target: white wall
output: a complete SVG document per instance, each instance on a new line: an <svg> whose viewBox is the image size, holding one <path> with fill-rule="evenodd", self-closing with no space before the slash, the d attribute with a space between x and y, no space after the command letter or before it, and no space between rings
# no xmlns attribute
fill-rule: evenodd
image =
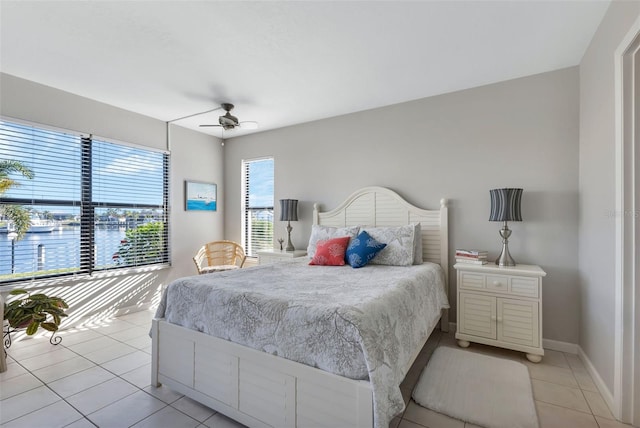
<svg viewBox="0 0 640 428"><path fill-rule="evenodd" d="M172 125L171 130L171 175L170 179L171 223L171 268L122 276L110 276L100 279L90 278L79 281L70 281L61 286L59 280L48 286L46 291L66 298L70 306L71 321L94 313L95 317L103 317L119 311L144 307L157 300L160 287L175 278L196 273L192 258L199 246L208 241L223 238L223 212L184 212L184 179L219 183L218 202L224 207L224 193L221 185L223 178L223 154L219 139ZM95 135L158 149L167 149L166 124L162 121L147 117L49 87L5 74L0 74L0 112L3 116Z"/></svg>
<svg viewBox="0 0 640 428"><path fill-rule="evenodd" d="M580 300L581 315L580 322L580 345L612 393L614 384L615 258L615 215L615 182L614 74L614 52L640 13L640 2L619 2L613 1L580 64L580 117L579 180L579 271L581 287Z"/></svg>
<svg viewBox="0 0 640 428"><path fill-rule="evenodd" d="M451 261L455 247L488 249L492 258L497 257L501 247L498 231L502 225L489 222L489 189L500 187L524 187L522 223L510 223L513 233L510 243L511 253L518 263L540 264L545 270L543 325L545 338L574 343L578 342L579 292L577 271L578 173L578 68L561 70L472 89L232 139L225 144L225 237L241 241L240 209L241 160L267 156L275 157L275 199L299 198L299 222L293 223L292 241L297 248L305 248L310 231L313 202L320 202L324 210L333 208L354 191L364 186L377 185L388 187L398 192L415 205L426 208L438 208L440 197L450 199L450 237ZM286 237L285 224L276 221L275 237ZM455 302L455 274L450 268L450 294ZM338 104L341 94L332 94ZM450 320L456 321L453 309Z"/></svg>

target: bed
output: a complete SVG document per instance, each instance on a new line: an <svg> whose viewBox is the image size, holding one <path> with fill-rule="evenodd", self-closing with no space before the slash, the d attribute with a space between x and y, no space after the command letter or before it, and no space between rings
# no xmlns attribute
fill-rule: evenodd
<svg viewBox="0 0 640 428"><path fill-rule="evenodd" d="M446 298L447 270L447 207L443 199L439 210L424 210L411 205L390 189L369 187L357 191L336 209L323 213L314 205L314 224L335 227L367 225L371 227L400 226L419 223L422 237L422 258L426 263L411 267L368 266L364 268L308 266L308 260L295 260L289 263L251 268L240 271L180 279L168 286L152 325L152 385L164 384L246 425L254 427L297 427L312 426L387 427L389 421L403 406L398 386L438 321L446 332L448 323ZM417 297L413 288L426 277L437 278L445 298ZM385 312L388 304L380 304L379 296L395 293L395 308L389 317ZM392 277L404 286L402 293L382 290ZM412 324L405 325L399 314L405 311L412 314ZM270 339L279 335L291 339L292 346ZM366 300L355 294L340 294L351 283L349 293L361 292L369 296ZM311 357L296 351L303 348L318 349ZM339 336L337 344L324 347L330 335ZM322 290L316 277L323 277L330 286ZM237 331L227 331L224 324L244 326ZM308 306L309 293L314 299L323 305ZM276 282L269 289L262 286L270 277ZM254 308L238 316L240 307ZM284 293L271 295L273 289L283 288ZM296 314L292 324L285 324L292 313ZM336 306L334 301L341 301L346 309ZM378 322L385 318L393 318L391 322ZM370 342L380 342L380 350Z"/></svg>

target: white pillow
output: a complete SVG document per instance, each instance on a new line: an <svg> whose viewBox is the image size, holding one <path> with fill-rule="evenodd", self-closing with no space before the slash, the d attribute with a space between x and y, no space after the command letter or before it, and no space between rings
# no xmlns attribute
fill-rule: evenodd
<svg viewBox="0 0 640 428"><path fill-rule="evenodd" d="M359 226L346 227L342 228L331 227L319 225L312 225L312 230L307 249L307 253L308 257L313 258L315 254L318 242L330 239L344 236L348 236L351 238L355 238L359 232Z"/></svg>
<svg viewBox="0 0 640 428"><path fill-rule="evenodd" d="M371 264L389 265L396 266L408 266L414 264L414 248L415 224L405 226L391 227L363 228L370 236L379 242L387 244L387 246L371 260Z"/></svg>
<svg viewBox="0 0 640 428"><path fill-rule="evenodd" d="M420 223L416 223L411 225L415 226L414 227L414 257L413 264L416 265L423 264L423 253L422 240L421 225Z"/></svg>

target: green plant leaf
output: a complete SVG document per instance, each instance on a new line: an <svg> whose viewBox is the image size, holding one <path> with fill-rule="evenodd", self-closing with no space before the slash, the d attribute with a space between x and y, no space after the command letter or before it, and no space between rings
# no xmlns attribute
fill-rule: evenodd
<svg viewBox="0 0 640 428"><path fill-rule="evenodd" d="M58 325L61 323L61 317L57 314L51 314L53 318L55 324Z"/></svg>
<svg viewBox="0 0 640 428"><path fill-rule="evenodd" d="M8 294L13 295L28 294L28 292L26 290L22 289L14 289Z"/></svg>
<svg viewBox="0 0 640 428"><path fill-rule="evenodd" d="M26 330L26 334L28 335L32 335L35 334L40 324L40 323L36 321L32 321L29 325Z"/></svg>
<svg viewBox="0 0 640 428"><path fill-rule="evenodd" d="M45 300L50 298L44 294L38 293L40 294L34 294L30 296L31 299L36 300Z"/></svg>
<svg viewBox="0 0 640 428"><path fill-rule="evenodd" d="M45 322L40 324L40 326L46 330L54 332L58 330L58 326L56 324L48 322Z"/></svg>

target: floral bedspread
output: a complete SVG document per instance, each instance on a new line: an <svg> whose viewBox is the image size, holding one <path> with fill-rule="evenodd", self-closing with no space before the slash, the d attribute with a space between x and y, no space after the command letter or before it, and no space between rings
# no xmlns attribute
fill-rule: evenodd
<svg viewBox="0 0 640 428"><path fill-rule="evenodd" d="M289 262L177 279L165 289L155 317L195 330L352 379L369 379L373 389L375 427L387 428L391 419L405 408L399 386L405 375L410 361L440 315L441 309L449 307L444 288L444 274L439 265L429 263L403 267L375 265L354 269L349 266L309 266L307 258L299 258Z"/></svg>

